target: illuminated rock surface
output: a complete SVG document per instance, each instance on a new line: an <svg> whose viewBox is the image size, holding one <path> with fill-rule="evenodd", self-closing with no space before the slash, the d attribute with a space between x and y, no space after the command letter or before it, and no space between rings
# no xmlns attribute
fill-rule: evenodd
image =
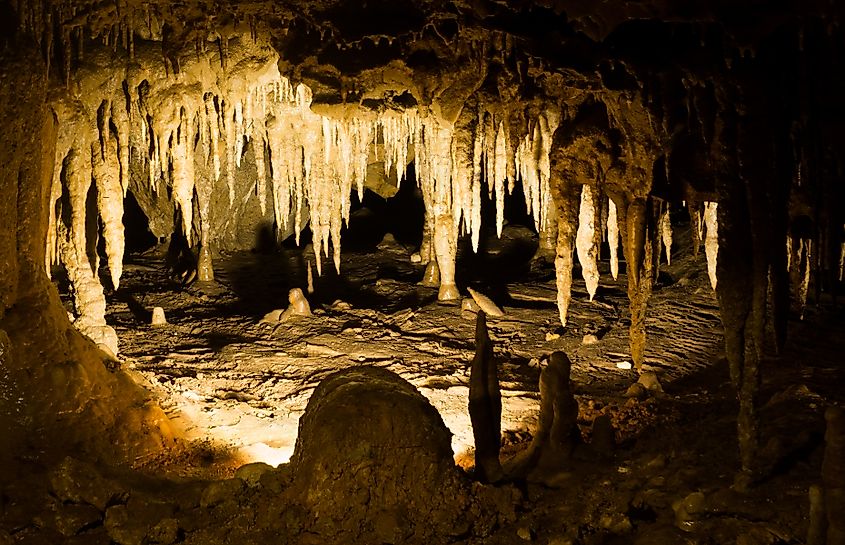
<svg viewBox="0 0 845 545"><path fill-rule="evenodd" d="M843 385L841 296L845 215L842 169L842 11L831 2L605 2L251 0L218 2L10 0L0 3L0 466L0 543L512 542L565 543L763 543L820 540L841 488L832 460L838 456ZM542 483L477 483L468 403L473 319L486 308L497 381L486 388L501 393L500 439L502 467L531 448L540 412L540 362L560 350L572 362L562 422L574 439L543 458ZM478 452L496 474L495 447ZM311 399L319 425L300 419ZM320 387L346 399L310 398ZM827 458L819 446L829 414ZM827 537L842 534L834 516Z"/></svg>

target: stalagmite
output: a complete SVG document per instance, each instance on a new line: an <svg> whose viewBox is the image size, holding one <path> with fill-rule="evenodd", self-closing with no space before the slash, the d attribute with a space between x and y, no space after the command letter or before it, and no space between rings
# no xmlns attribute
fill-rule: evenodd
<svg viewBox="0 0 845 545"><path fill-rule="evenodd" d="M162 326L167 324L165 313L162 307L158 306L153 308L151 319L151 326Z"/></svg>
<svg viewBox="0 0 845 545"><path fill-rule="evenodd" d="M499 458L501 443L501 419L502 403L498 377L498 367L493 355L493 347L487 329L484 310L477 312L475 334L476 348L475 355L470 367L469 410L475 445L475 472L481 482L495 482L501 479L503 473Z"/></svg>
<svg viewBox="0 0 845 545"><path fill-rule="evenodd" d="M307 275L306 279L307 283L307 292L309 295L313 294L315 290L314 285L313 275L311 263L310 258L307 262Z"/></svg>
<svg viewBox="0 0 845 545"><path fill-rule="evenodd" d="M706 202L704 205L704 224L706 228L705 245L705 253L707 258L708 270L711 286L715 290L717 286L717 262L719 242L718 241L718 228L717 211L718 203L714 202Z"/></svg>
<svg viewBox="0 0 845 545"><path fill-rule="evenodd" d="M287 321L296 316L305 317L311 317L312 313L308 302L300 288L294 288L290 290L288 295L289 305L284 311L275 311L267 315L263 320L271 322L276 319L269 319L270 315L278 316L278 322L282 323Z"/></svg>
<svg viewBox="0 0 845 545"><path fill-rule="evenodd" d="M609 198L608 203L607 234L610 251L610 260L611 274L614 280L618 280L619 264L618 248L619 240L619 231L616 206L613 200Z"/></svg>
<svg viewBox="0 0 845 545"><path fill-rule="evenodd" d="M536 470L550 472L558 471L568 463L575 447L580 441L580 433L577 424L579 410L578 403L573 394L570 377L572 363L564 352L557 351L551 354L548 363L541 372L539 381L540 401L539 416L530 447L512 461L512 467L508 468L510 475L521 476Z"/></svg>
<svg viewBox="0 0 845 545"><path fill-rule="evenodd" d="M661 216L660 223L660 232L665 252L668 265L671 265L671 252L673 240L673 236L669 208L671 208L667 205Z"/></svg>
<svg viewBox="0 0 845 545"><path fill-rule="evenodd" d="M597 204L593 188L586 184L582 186L580 204L579 220L576 238L576 246L579 263L581 264L582 273L591 302L596 292L599 281L599 275L597 263L598 255L598 248L596 244L596 231L595 231Z"/></svg>

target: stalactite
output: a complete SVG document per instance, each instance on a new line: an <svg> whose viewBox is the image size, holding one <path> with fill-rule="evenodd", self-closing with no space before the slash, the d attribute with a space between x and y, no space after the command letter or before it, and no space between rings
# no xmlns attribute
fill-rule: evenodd
<svg viewBox="0 0 845 545"><path fill-rule="evenodd" d="M597 264L598 256L598 248L595 243L596 237L595 227L596 223L597 195L593 195L596 190L586 183L582 187L578 225L576 239L576 246L578 258L590 300L594 298L599 282L599 273Z"/></svg>
<svg viewBox="0 0 845 545"><path fill-rule="evenodd" d="M702 216L702 205L696 201L690 200L687 203L687 207L690 219L693 255L697 257L700 251L700 248L703 241L704 229L704 222Z"/></svg>
<svg viewBox="0 0 845 545"><path fill-rule="evenodd" d="M578 221L579 194L577 184L567 180L562 180L558 183L560 187L561 197L558 201L558 238L555 262L557 297L557 303L561 324L566 327L567 321L568 309L571 299L571 293L574 245Z"/></svg>
<svg viewBox="0 0 845 545"><path fill-rule="evenodd" d="M624 218L620 218L624 226L623 247L625 252L628 283L628 295L631 314L631 324L629 330L631 355L636 371L641 372L645 352L646 334L646 313L648 300L651 294L654 276L654 245L659 234L654 224L650 221L652 202L644 198L634 198L624 210Z"/></svg>
<svg viewBox="0 0 845 545"><path fill-rule="evenodd" d="M542 212L544 207L543 203L552 198L549 184L550 168L549 154L551 150L553 134L557 127L559 120L559 114L550 110L544 112L531 122L528 132L520 142L516 150L514 158L514 166L516 173L522 181L522 185L527 211L534 218L535 227L539 233L543 221Z"/></svg>
<svg viewBox="0 0 845 545"><path fill-rule="evenodd" d="M667 203L660 219L660 233L663 245L665 249L665 253L668 265L671 265L671 252L673 241L673 236L670 215L670 208Z"/></svg>
<svg viewBox="0 0 845 545"><path fill-rule="evenodd" d="M119 165L119 180L123 195L125 197L129 187L130 176L129 174L130 152L130 138L129 136L131 128L129 115L125 107L121 104L117 102L112 102L111 118L114 123L117 130L117 145L118 149L117 153Z"/></svg>
<svg viewBox="0 0 845 545"><path fill-rule="evenodd" d="M220 115L216 107L213 96L210 92L205 99L205 115L208 132L207 139L210 152L206 154L206 159L210 154L215 181L219 181L221 170L221 165L219 149L221 133L219 123Z"/></svg>
<svg viewBox="0 0 845 545"><path fill-rule="evenodd" d="M86 255L86 201L92 178L92 170L88 156L72 149L64 162L63 177L68 198L62 202L62 207L70 207L69 224L58 222L58 236L61 259L72 285L76 315L75 326L96 343L101 344L116 355L118 349L117 336L113 329L106 325L105 318L106 305L103 289L97 277L97 271L92 269Z"/></svg>
<svg viewBox="0 0 845 545"><path fill-rule="evenodd" d="M266 212L266 176L265 153L265 139L263 134L258 134L253 140L253 147L257 172L256 191L258 197L260 210L263 216Z"/></svg>
<svg viewBox="0 0 845 545"><path fill-rule="evenodd" d="M114 139L106 135L103 155L99 146L92 146L92 158L93 176L97 190L97 208L101 219L106 252L113 289L118 289L123 266L124 242L123 209L123 192L120 180L120 168L117 145Z"/></svg>
<svg viewBox="0 0 845 545"><path fill-rule="evenodd" d="M798 302L800 319L803 319L806 308L811 274L811 266L813 254L813 241L808 238L803 238L799 240L797 264L799 268Z"/></svg>
<svg viewBox="0 0 845 545"><path fill-rule="evenodd" d="M455 209L455 203L460 201L460 188L453 184L452 147L453 128L428 115L422 120L421 129L420 146L415 146L416 160L419 180L427 212L431 215L433 251L440 271L441 284L438 295L439 300L452 300L460 297L455 282L455 263L457 252L457 240L458 236L456 218L460 217Z"/></svg>
<svg viewBox="0 0 845 545"><path fill-rule="evenodd" d="M227 183L230 207L235 203L235 170L234 166L236 162L234 141L236 137L236 133L233 118L232 120L230 110L231 106L225 99L221 104L221 117L225 135L226 147L227 169Z"/></svg>
<svg viewBox="0 0 845 545"><path fill-rule="evenodd" d="M190 244L192 237L193 215L193 199L195 180L193 149L194 140L192 130L192 125L189 121L184 107L179 107L178 114L179 124L174 132L173 139L174 144L170 150L172 165L173 195L181 213L183 233Z"/></svg>
<svg viewBox="0 0 845 545"><path fill-rule="evenodd" d="M509 148L503 122L500 122L496 133L494 153L494 182L493 180L496 204L496 221L497 235L501 237L504 220L505 181L508 175L508 160L507 151Z"/></svg>
<svg viewBox="0 0 845 545"><path fill-rule="evenodd" d="M608 199L608 206L607 233L610 252L610 260L611 274L614 280L618 280L619 264L618 248L619 240L619 230L616 205L612 199Z"/></svg>
<svg viewBox="0 0 845 545"><path fill-rule="evenodd" d="M706 202L704 205L704 225L706 226L705 247L705 253L707 258L708 270L711 286L715 290L717 286L717 262L719 242L718 233L718 219L717 211L718 203L714 202Z"/></svg>

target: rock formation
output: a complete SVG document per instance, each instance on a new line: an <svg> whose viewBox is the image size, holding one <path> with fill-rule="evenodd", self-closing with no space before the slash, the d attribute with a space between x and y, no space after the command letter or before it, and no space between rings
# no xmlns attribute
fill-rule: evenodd
<svg viewBox="0 0 845 545"><path fill-rule="evenodd" d="M476 329L475 333L476 351L470 369L469 411L475 442L475 462L476 474L481 482L495 482L502 477L502 469L499 456L501 445L501 418L502 404L499 384L497 363L493 355L493 346L488 334L486 323L486 316L484 310L478 310L476 318Z"/></svg>
<svg viewBox="0 0 845 545"><path fill-rule="evenodd" d="M180 289L206 289L226 278L214 265L222 251L253 249L261 233L269 233L273 250L290 238L311 245L318 276L328 258L337 274L354 203L363 202L367 191L390 197L410 183L423 205L421 246L412 261L428 265L422 283L436 287L439 301L457 300L468 282L458 261L484 249L485 229L501 238L511 214L523 213L544 255L553 253L558 324L552 327L574 333L587 319L574 310L573 296L604 305L604 252L614 281L623 273L628 310L616 321L627 326L630 361L643 377L661 363L650 358L647 325L663 319L647 312L655 289L664 287L681 252L674 217L691 226L693 254L703 245L709 279L719 301L725 353L738 403L737 434L741 486L762 478L759 401L765 358L784 352L792 302L802 318L837 300L845 258L842 162L845 146L835 122L842 118L842 12L835 2L698 2L690 6L659 0L592 4L571 0L527 2L411 0L357 3L340 0L269 2L8 0L0 5L0 361L14 401L3 400L11 447L49 459L68 449L132 463L172 443L174 433L162 411L119 363L118 322L106 320L108 305L133 301L125 286L129 202L134 202L157 243L184 241L192 269ZM561 458L570 444L574 410L565 356L556 352L541 379L544 409L535 452L541 461ZM498 449L496 374L486 333L479 333L475 387L485 411L480 465L486 479L497 479L492 451ZM415 399L431 465L452 476L437 418L405 386L377 376L360 388ZM309 460L306 448L295 464L332 472L329 462ZM291 313L310 313L300 290L291 294ZM422 518L395 525L425 537ZM388 511L369 514L391 522L416 515ZM826 490L840 490L831 474L825 461ZM319 392L344 391L334 380ZM435 520L438 533L456 521ZM327 442L305 419L304 430ZM350 494L361 486L335 482ZM57 284L71 297L60 300Z"/></svg>
<svg viewBox="0 0 845 545"><path fill-rule="evenodd" d="M414 387L396 375L380 368L361 367L335 373L323 381L311 397L300 423L295 452L290 464L294 474L292 489L312 515L308 529L330 543L340 539L377 542L418 542L434 536L461 535L472 523L468 485L453 463L449 432L438 413Z"/></svg>

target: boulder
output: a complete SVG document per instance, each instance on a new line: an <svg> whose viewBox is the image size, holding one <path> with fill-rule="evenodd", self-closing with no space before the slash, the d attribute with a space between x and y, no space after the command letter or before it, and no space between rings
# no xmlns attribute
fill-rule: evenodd
<svg viewBox="0 0 845 545"><path fill-rule="evenodd" d="M311 514L310 531L329 541L342 537L347 542L395 543L401 541L423 542L428 538L454 535L457 528L466 528L471 517L467 511L470 503L468 483L454 463L450 433L439 414L416 388L394 373L380 368L365 366L341 371L329 376L316 388L299 423L299 432L291 465L293 477L291 491Z"/></svg>

